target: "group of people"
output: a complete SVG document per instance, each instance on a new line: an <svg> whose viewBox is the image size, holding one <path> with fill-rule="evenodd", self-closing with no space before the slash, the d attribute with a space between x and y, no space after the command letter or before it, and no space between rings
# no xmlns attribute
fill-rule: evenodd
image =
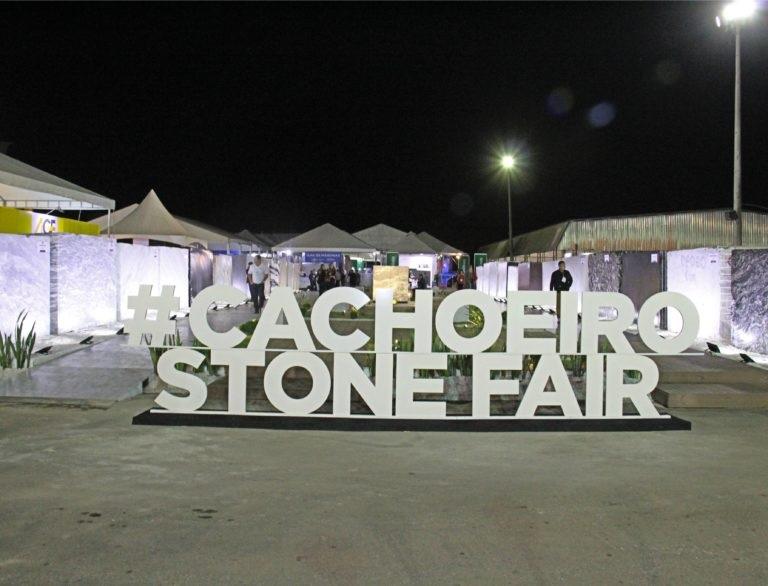
<svg viewBox="0 0 768 586"><path fill-rule="evenodd" d="M333 265L326 266L322 263L317 271L312 270L309 275L309 289L312 291L317 291L321 294L329 289L339 286L345 286L356 287L360 285L360 276L353 266L348 272L342 267L338 269Z"/></svg>

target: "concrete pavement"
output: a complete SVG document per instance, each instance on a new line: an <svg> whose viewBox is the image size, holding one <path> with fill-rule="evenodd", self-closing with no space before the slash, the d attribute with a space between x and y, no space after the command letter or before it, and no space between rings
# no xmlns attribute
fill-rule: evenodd
<svg viewBox="0 0 768 586"><path fill-rule="evenodd" d="M101 410L43 406L0 405L0 584L173 584L296 584L596 584L765 584L768 580L768 453L765 448L766 411L676 411L694 423L691 432L571 434L561 433L497 434L286 432L260 430L130 426L131 417L151 405L152 398L143 395Z"/></svg>

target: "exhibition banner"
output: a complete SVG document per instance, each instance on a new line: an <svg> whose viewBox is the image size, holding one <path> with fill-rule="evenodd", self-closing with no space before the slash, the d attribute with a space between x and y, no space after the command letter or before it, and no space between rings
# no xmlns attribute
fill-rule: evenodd
<svg viewBox="0 0 768 586"><path fill-rule="evenodd" d="M340 252L312 251L303 252L303 262L308 263L323 264L330 265L332 264L339 268L343 265L343 254Z"/></svg>

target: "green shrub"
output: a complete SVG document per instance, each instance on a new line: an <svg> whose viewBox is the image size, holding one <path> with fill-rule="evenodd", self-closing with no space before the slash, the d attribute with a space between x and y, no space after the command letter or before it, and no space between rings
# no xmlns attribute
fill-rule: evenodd
<svg viewBox="0 0 768 586"><path fill-rule="evenodd" d="M157 373L157 366L161 355L165 353L169 349L165 346L181 346L182 344L180 335L178 329L174 335L168 334L164 336L163 343L163 347L154 347L150 346L149 350L151 359L153 364L154 372Z"/></svg>
<svg viewBox="0 0 768 586"><path fill-rule="evenodd" d="M29 368L31 365L31 357L36 340L35 326L36 322L32 326L26 337L23 333L23 327L28 313L22 310L17 318L13 335L5 334L0 334L0 368Z"/></svg>

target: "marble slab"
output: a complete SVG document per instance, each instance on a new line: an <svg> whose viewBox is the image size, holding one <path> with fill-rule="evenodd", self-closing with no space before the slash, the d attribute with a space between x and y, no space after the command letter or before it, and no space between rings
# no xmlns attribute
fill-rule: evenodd
<svg viewBox="0 0 768 586"><path fill-rule="evenodd" d="M115 241L104 237L61 234L53 237L53 244L56 248L56 263L53 268L57 280L55 285L57 317L57 333L67 332L96 325L111 323L117 320L116 304L117 296L117 253Z"/></svg>
<svg viewBox="0 0 768 586"><path fill-rule="evenodd" d="M18 314L23 310L30 312L26 322L31 325L34 321L36 333L47 336L50 332L50 236L0 235L0 331L10 333L14 327Z"/></svg>
<svg viewBox="0 0 768 586"><path fill-rule="evenodd" d="M232 285L232 269L233 268L232 257L228 255L216 254L213 258L213 283L215 284Z"/></svg>

